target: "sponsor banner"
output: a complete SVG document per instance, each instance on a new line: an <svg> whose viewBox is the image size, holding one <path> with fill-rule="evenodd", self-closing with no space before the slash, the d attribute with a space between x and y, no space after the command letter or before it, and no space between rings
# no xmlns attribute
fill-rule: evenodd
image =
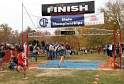
<svg viewBox="0 0 124 84"><path fill-rule="evenodd" d="M62 16L64 15L60 16L52 16L38 17L38 28L42 28L40 27L45 28L54 28L65 27L69 27L80 26L93 25L104 24L104 14L102 13L98 13L100 14L84 14L70 15L66 15Z"/></svg>
<svg viewBox="0 0 124 84"><path fill-rule="evenodd" d="M84 14L84 25L91 25L104 24L104 13L100 13L96 14Z"/></svg>
<svg viewBox="0 0 124 84"><path fill-rule="evenodd" d="M45 17L38 17L38 28L42 27L46 28L44 27L51 28L51 16L47 16Z"/></svg>
<svg viewBox="0 0 124 84"><path fill-rule="evenodd" d="M67 15L82 14L91 13L95 13L95 2L93 1L86 1L84 2L67 3L63 3L49 4L42 4L41 8L42 6L41 10L42 8L42 16L52 16L63 15Z"/></svg>

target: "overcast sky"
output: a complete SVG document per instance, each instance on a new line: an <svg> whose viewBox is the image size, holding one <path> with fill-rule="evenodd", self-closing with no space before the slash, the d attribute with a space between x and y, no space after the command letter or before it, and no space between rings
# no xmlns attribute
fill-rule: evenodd
<svg viewBox="0 0 124 84"><path fill-rule="evenodd" d="M24 6L23 8L23 29L25 30L27 27L28 26L35 29L35 26L37 29L37 17L40 16L41 16L41 4L62 3L68 3L73 2L77 1L75 2L90 1L94 1L92 0L1 0L0 3L0 24L8 24L10 28L11 27L14 30L19 30L19 32L22 31L22 2ZM102 6L104 6L104 3L108 1L109 0L95 0L95 8L96 10L94 11L98 12L98 10L97 9ZM30 19L29 17L26 13L25 9L24 8L25 7L27 11L30 15ZM45 30L41 28L40 30ZM52 30L50 29L49 29L50 31ZM31 22L33 21L33 23ZM34 25L32 24L34 23ZM32 18L32 21L31 20Z"/></svg>

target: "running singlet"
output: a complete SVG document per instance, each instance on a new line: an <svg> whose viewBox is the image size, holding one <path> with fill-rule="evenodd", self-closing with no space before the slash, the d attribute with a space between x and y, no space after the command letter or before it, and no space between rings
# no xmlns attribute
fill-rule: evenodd
<svg viewBox="0 0 124 84"><path fill-rule="evenodd" d="M65 51L64 47L61 47L60 54L60 56L65 56Z"/></svg>
<svg viewBox="0 0 124 84"><path fill-rule="evenodd" d="M22 66L22 68L25 64L26 66L26 61L23 57L22 54L23 56L23 52L19 54L18 57L18 66Z"/></svg>

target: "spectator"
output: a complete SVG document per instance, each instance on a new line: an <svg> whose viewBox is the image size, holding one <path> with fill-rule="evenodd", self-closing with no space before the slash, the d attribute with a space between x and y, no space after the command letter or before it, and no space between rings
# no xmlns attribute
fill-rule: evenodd
<svg viewBox="0 0 124 84"><path fill-rule="evenodd" d="M34 41L35 46L38 46L39 44L39 42L36 38Z"/></svg>
<svg viewBox="0 0 124 84"><path fill-rule="evenodd" d="M112 57L113 57L112 52L112 44L109 44L109 56Z"/></svg>
<svg viewBox="0 0 124 84"><path fill-rule="evenodd" d="M2 65L2 60L5 54L5 51L3 50L4 46L0 46L0 70L3 70Z"/></svg>
<svg viewBox="0 0 124 84"><path fill-rule="evenodd" d="M57 42L54 46L54 58L57 58L58 56L58 48L59 46Z"/></svg>
<svg viewBox="0 0 124 84"><path fill-rule="evenodd" d="M49 46L48 41L45 46L46 54L46 59L48 59L49 53Z"/></svg>
<svg viewBox="0 0 124 84"><path fill-rule="evenodd" d="M53 59L53 52L54 48L53 44L50 44L49 47L49 55L48 59L51 60Z"/></svg>
<svg viewBox="0 0 124 84"><path fill-rule="evenodd" d="M42 53L45 54L45 41L44 40L41 42L42 46Z"/></svg>
<svg viewBox="0 0 124 84"><path fill-rule="evenodd" d="M90 49L90 53L92 54L93 53L93 49L91 47Z"/></svg>
<svg viewBox="0 0 124 84"><path fill-rule="evenodd" d="M122 45L122 52L124 55L124 43L120 45Z"/></svg>
<svg viewBox="0 0 124 84"><path fill-rule="evenodd" d="M100 47L98 47L98 54L100 54Z"/></svg>
<svg viewBox="0 0 124 84"><path fill-rule="evenodd" d="M66 46L66 56L69 57L70 57L71 49L69 44L67 42L65 48Z"/></svg>
<svg viewBox="0 0 124 84"><path fill-rule="evenodd" d="M18 60L16 56L11 56L11 60L9 64L10 64L9 67L9 68L15 70L13 69L17 68L18 62Z"/></svg>
<svg viewBox="0 0 124 84"><path fill-rule="evenodd" d="M103 54L107 53L106 52L106 48L104 46L103 48Z"/></svg>
<svg viewBox="0 0 124 84"><path fill-rule="evenodd" d="M33 45L32 44L29 46L30 50L31 58L31 63L33 61L34 57L33 49Z"/></svg>
<svg viewBox="0 0 124 84"><path fill-rule="evenodd" d="M38 53L39 47L35 46L34 47L33 51L35 58L36 63L38 58Z"/></svg>
<svg viewBox="0 0 124 84"><path fill-rule="evenodd" d="M110 55L109 48L109 44L107 44L107 54L108 58Z"/></svg>

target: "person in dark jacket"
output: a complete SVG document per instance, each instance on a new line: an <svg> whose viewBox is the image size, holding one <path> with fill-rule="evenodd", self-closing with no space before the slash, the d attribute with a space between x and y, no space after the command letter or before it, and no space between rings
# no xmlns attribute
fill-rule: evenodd
<svg viewBox="0 0 124 84"><path fill-rule="evenodd" d="M31 63L32 62L34 58L34 54L33 49L34 51L34 46L31 44L29 48L30 48L31 59Z"/></svg>
<svg viewBox="0 0 124 84"><path fill-rule="evenodd" d="M47 42L45 46L46 54L46 60L48 58L49 54L49 43Z"/></svg>
<svg viewBox="0 0 124 84"><path fill-rule="evenodd" d="M42 46L42 52L44 55L45 51L45 41L44 40L41 42Z"/></svg>
<svg viewBox="0 0 124 84"><path fill-rule="evenodd" d="M2 61L5 54L5 51L3 50L4 46L0 46L0 70L3 70L2 65Z"/></svg>
<svg viewBox="0 0 124 84"><path fill-rule="evenodd" d="M67 43L66 44L65 48L66 46L66 56L69 57L70 57L71 49L70 45Z"/></svg>
<svg viewBox="0 0 124 84"><path fill-rule="evenodd" d="M18 59L17 56L11 56L11 60L9 64L10 64L8 68L12 69L13 71L16 67L17 68L18 63Z"/></svg>
<svg viewBox="0 0 124 84"><path fill-rule="evenodd" d="M39 42L36 38L34 41L34 45L37 46L39 46Z"/></svg>

